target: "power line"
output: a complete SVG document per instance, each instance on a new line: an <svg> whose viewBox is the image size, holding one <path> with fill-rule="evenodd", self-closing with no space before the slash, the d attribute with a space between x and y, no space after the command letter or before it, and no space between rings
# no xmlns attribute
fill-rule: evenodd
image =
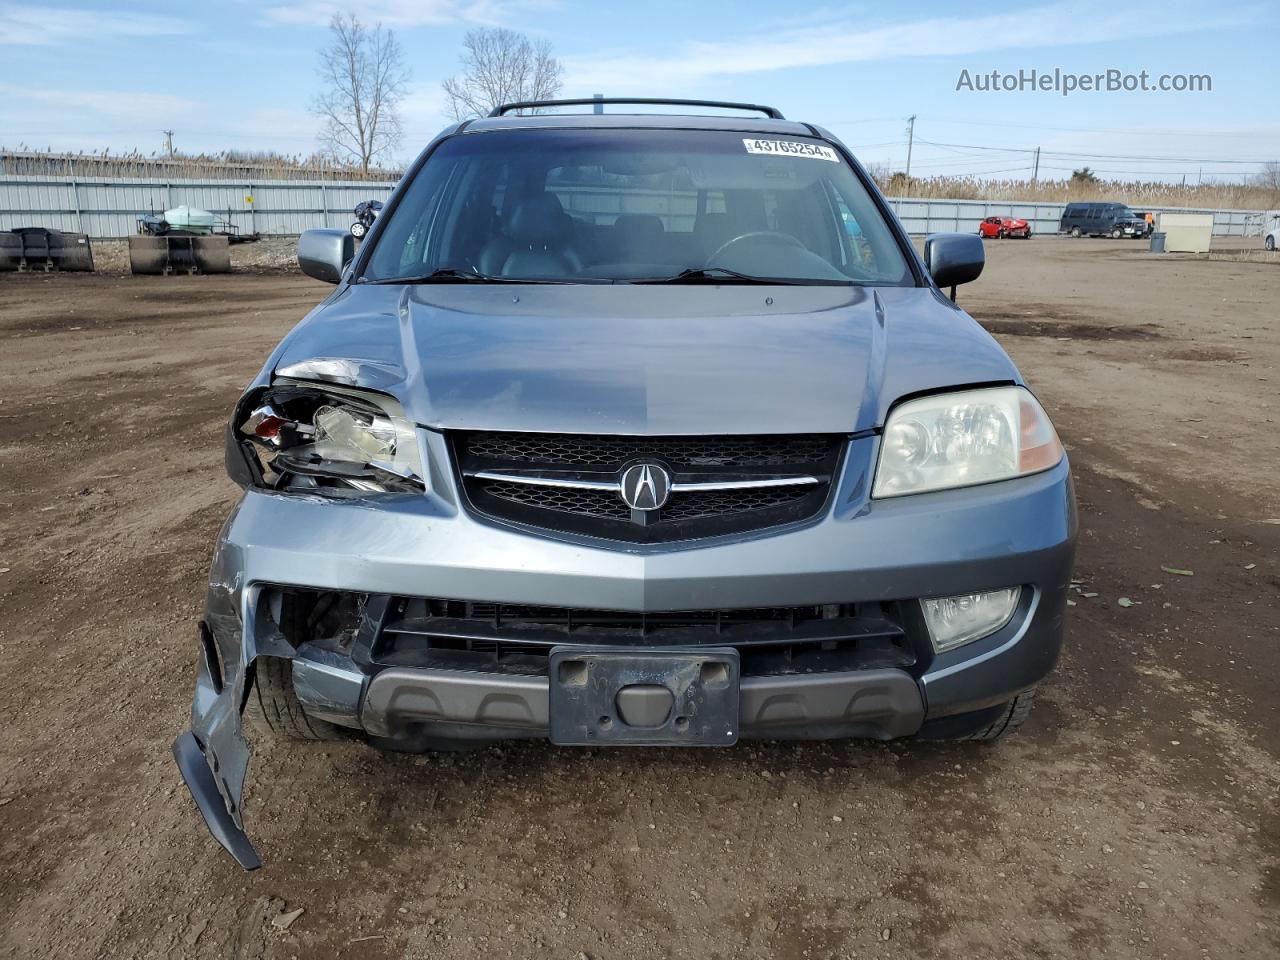
<svg viewBox="0 0 1280 960"><path fill-rule="evenodd" d="M1047 130L1062 132L1103 134L1122 133L1180 136L1251 139L1266 138L1280 139L1280 130L1271 133L1222 129L1214 131L1192 131L1161 128L1135 127L1081 128L1038 124L1015 123L991 121L958 120L950 117L920 115L922 119L930 120L944 125L951 124L1018 129Z"/></svg>
<svg viewBox="0 0 1280 960"><path fill-rule="evenodd" d="M1165 162L1199 164L1208 163L1250 165L1267 162L1267 158L1249 159L1239 159L1192 157L1151 156L1143 155L1124 155L1044 150L1043 155L1061 158L1123 160L1139 162ZM984 145L944 143L920 139L920 143L943 148L948 147L989 151L1012 152L1034 154L1037 148L992 147Z"/></svg>

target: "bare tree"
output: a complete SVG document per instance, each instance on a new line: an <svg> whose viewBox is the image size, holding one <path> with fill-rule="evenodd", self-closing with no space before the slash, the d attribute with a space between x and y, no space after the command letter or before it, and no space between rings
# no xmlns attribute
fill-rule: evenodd
<svg viewBox="0 0 1280 960"><path fill-rule="evenodd" d="M494 107L504 103L551 99L561 91L563 67L552 54L549 42L545 40L533 42L523 34L501 28L480 28L468 32L463 40L462 75L445 80L442 85L454 117L459 120L486 115Z"/></svg>
<svg viewBox="0 0 1280 960"><path fill-rule="evenodd" d="M335 14L330 23L331 36L329 44L321 50L318 72L325 89L314 100L312 111L324 122L318 139L335 158L357 163L366 174L372 163L398 144L403 133L397 107L405 95L410 74L404 65L401 48L393 33L378 24L370 30L352 13L347 15Z"/></svg>
<svg viewBox="0 0 1280 960"><path fill-rule="evenodd" d="M1254 178L1257 185L1271 192L1280 198L1280 161L1267 161L1262 166L1262 171Z"/></svg>

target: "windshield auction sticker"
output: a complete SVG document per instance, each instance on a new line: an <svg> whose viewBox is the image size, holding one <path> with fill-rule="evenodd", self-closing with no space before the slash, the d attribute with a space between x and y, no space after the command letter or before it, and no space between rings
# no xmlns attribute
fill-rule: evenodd
<svg viewBox="0 0 1280 960"><path fill-rule="evenodd" d="M816 143L743 138L743 143L748 153L758 154L820 159L839 163L840 159L833 148Z"/></svg>

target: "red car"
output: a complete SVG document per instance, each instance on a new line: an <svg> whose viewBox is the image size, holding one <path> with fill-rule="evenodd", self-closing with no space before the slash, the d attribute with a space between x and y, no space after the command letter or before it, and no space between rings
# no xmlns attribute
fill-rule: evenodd
<svg viewBox="0 0 1280 960"><path fill-rule="evenodd" d="M980 223L979 235L984 238L1021 238L1025 239L1031 237L1031 229L1029 223L1024 219L1005 217L993 216L985 219Z"/></svg>

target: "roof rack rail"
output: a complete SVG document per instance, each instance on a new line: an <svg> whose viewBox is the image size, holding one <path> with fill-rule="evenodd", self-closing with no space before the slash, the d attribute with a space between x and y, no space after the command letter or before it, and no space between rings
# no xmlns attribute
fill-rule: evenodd
<svg viewBox="0 0 1280 960"><path fill-rule="evenodd" d="M759 112L772 119L785 120L784 116L777 108L765 105L732 102L659 98L628 98L600 97L517 102L502 104L492 109L488 117L500 117L510 112L526 109L566 106L623 105L698 106Z"/></svg>

